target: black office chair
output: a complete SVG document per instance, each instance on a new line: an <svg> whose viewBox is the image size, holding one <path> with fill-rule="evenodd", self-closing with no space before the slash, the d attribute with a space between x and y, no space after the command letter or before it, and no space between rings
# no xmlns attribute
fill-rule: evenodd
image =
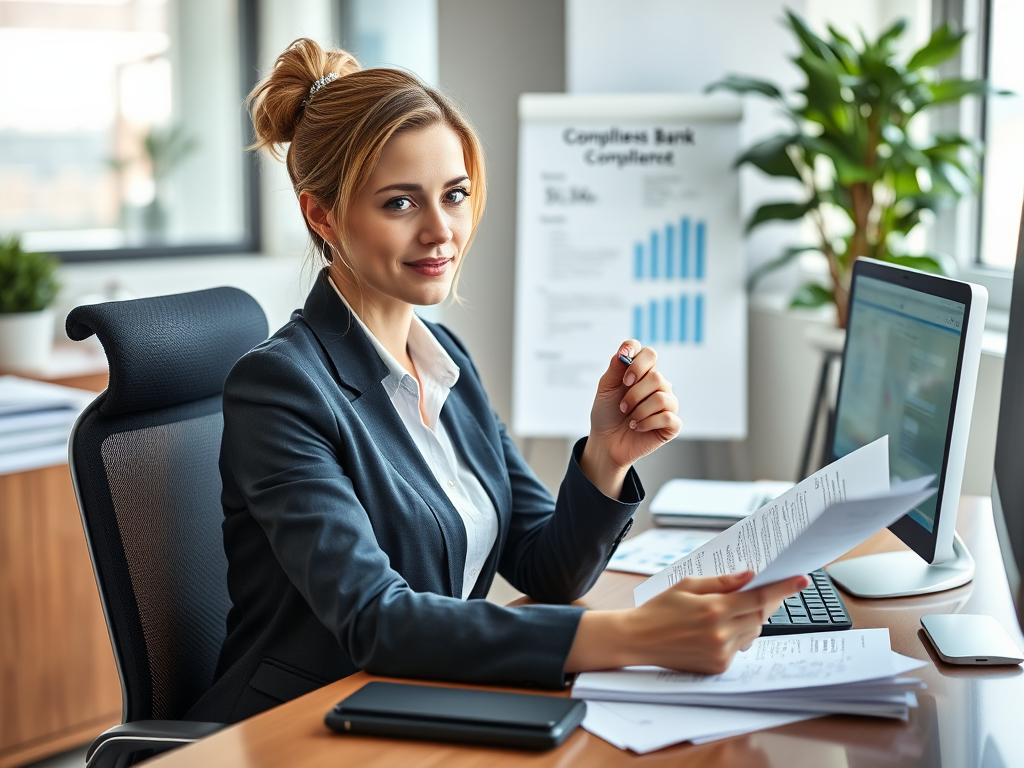
<svg viewBox="0 0 1024 768"><path fill-rule="evenodd" d="M80 341L96 333L109 359L109 386L84 411L72 431L69 449L70 467L122 687L124 723L101 734L87 751L87 768L120 768L150 754L192 742L223 727L217 723L184 722L179 719L212 684L230 605L221 527L223 518L218 460L222 431L222 389L228 372L239 357L267 337L268 325L262 309L247 293L228 287L190 293L77 307L66 318L67 336Z"/></svg>

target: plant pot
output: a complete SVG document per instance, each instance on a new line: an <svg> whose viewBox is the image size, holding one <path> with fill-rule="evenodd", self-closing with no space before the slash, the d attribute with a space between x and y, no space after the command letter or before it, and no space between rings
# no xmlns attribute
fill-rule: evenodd
<svg viewBox="0 0 1024 768"><path fill-rule="evenodd" d="M54 314L52 310L47 309L42 311L17 313L0 313L0 372L36 372L44 369L49 360L52 351L54 331Z"/></svg>

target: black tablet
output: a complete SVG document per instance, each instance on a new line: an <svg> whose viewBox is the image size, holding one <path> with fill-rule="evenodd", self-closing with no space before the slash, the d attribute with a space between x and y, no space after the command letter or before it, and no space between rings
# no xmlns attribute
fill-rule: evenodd
<svg viewBox="0 0 1024 768"><path fill-rule="evenodd" d="M325 717L326 724L340 733L457 742L542 750L560 745L582 721L586 711L585 702L564 697L381 682L374 681L337 704Z"/></svg>

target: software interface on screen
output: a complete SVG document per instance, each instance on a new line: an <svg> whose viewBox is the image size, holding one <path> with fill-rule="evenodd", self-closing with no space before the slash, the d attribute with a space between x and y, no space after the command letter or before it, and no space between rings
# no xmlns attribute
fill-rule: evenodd
<svg viewBox="0 0 1024 768"><path fill-rule="evenodd" d="M894 482L931 474L940 475L947 438L965 306L959 302L936 297L876 279L859 276L851 309L833 449L839 458L888 433L891 478ZM934 527L936 495L910 512L910 517L932 533Z"/></svg>

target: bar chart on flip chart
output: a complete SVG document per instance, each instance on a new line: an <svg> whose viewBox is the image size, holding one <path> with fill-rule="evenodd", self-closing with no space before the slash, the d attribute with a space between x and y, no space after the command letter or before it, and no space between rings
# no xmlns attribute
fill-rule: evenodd
<svg viewBox="0 0 1024 768"><path fill-rule="evenodd" d="M653 230L645 241L637 241L634 247L633 278L638 284L648 280L665 288L665 296L633 305L632 335L644 345L701 344L704 339L705 311L705 296L702 290L705 277L707 228L704 220L691 221L690 217L682 217L678 223L669 223L661 230Z"/></svg>
<svg viewBox="0 0 1024 768"><path fill-rule="evenodd" d="M727 98L700 96L588 96L541 94L521 96L513 399L513 430L520 435L575 437L589 431L589 412L598 381L621 342L630 338L658 352L658 368L671 382L680 402L681 438L736 439L746 435L746 302L737 179L732 166L738 150L739 102Z"/></svg>

